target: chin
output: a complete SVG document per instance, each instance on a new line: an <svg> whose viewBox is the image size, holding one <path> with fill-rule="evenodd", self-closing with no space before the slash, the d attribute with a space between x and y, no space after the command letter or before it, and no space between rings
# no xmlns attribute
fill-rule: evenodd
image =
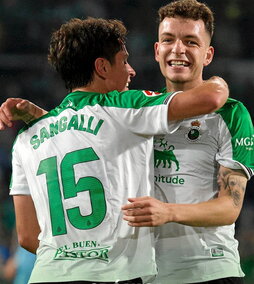
<svg viewBox="0 0 254 284"><path fill-rule="evenodd" d="M188 72L174 73L176 72L168 72L167 74L166 72L167 78L171 81L176 81L180 82L183 81L181 82L189 81L193 78L192 74L191 74Z"/></svg>
<svg viewBox="0 0 254 284"><path fill-rule="evenodd" d="M168 77L168 79L170 82L179 84L180 83L184 83L188 81L188 79L186 78L175 76L177 77Z"/></svg>

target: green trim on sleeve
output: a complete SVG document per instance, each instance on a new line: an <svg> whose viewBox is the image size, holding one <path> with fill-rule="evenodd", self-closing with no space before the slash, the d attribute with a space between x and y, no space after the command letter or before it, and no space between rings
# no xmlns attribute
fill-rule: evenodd
<svg viewBox="0 0 254 284"><path fill-rule="evenodd" d="M73 107L77 110L82 108L87 105L93 106L98 104L99 105L105 107L131 108L138 109L144 107L159 105L167 103L167 99L172 93L161 94L156 92L139 90L128 90L130 91L121 92L113 91L106 94L94 93L79 92L75 92L70 94L65 98L60 106L65 108L69 107Z"/></svg>
<svg viewBox="0 0 254 284"><path fill-rule="evenodd" d="M113 91L106 94L85 92L77 91L69 94L65 97L60 105L46 114L30 123L22 128L19 132L20 134L39 121L45 118L52 116L57 116L63 111L69 108L73 109L77 111L87 106L92 106L99 105L103 107L129 108L137 109L145 107L149 107L159 105L163 105L167 104L170 97L172 96L173 92L169 93L160 93L151 91L141 90L129 90L123 92Z"/></svg>
<svg viewBox="0 0 254 284"><path fill-rule="evenodd" d="M249 168L254 169L254 133L252 121L249 113L245 106L240 102L236 100L229 98L224 106L215 112L221 115L227 126L231 135L231 141L233 152L233 159L239 162Z"/></svg>

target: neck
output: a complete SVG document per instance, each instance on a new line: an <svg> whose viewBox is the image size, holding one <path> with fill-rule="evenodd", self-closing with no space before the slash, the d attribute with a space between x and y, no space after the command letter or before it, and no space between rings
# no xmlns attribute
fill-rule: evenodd
<svg viewBox="0 0 254 284"><path fill-rule="evenodd" d="M193 88L198 86L203 83L203 79L201 78L200 80L192 81L172 81L166 80L166 87L168 92L185 91Z"/></svg>
<svg viewBox="0 0 254 284"><path fill-rule="evenodd" d="M78 91L87 92L104 93L110 92L109 91L104 84L102 84L98 82L98 83L93 81L93 82L85 86L76 88L73 89L72 92Z"/></svg>

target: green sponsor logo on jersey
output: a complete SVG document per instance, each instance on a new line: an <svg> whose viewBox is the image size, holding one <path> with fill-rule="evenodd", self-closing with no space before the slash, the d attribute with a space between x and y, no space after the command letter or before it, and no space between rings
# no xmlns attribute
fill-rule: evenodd
<svg viewBox="0 0 254 284"><path fill-rule="evenodd" d="M74 130L86 132L95 135L97 135L99 130L101 127L104 121L100 119L99 121L95 122L95 120L94 116L87 117L83 114L77 115L78 114L74 115L70 118L63 116L54 123L52 123L49 125L40 129L38 134L32 136L31 140L30 138L30 143L34 149L38 149L39 147L42 143L58 134L67 130Z"/></svg>
<svg viewBox="0 0 254 284"><path fill-rule="evenodd" d="M248 137L236 138L235 141L235 147L246 147L246 150L253 150L254 140L254 135L251 136L253 137Z"/></svg>
<svg viewBox="0 0 254 284"><path fill-rule="evenodd" d="M185 183L185 180L183 178L179 178L179 176L174 176L170 177L168 176L164 176L159 174L158 176L155 176L155 182L167 183L170 184L181 184L181 185Z"/></svg>
<svg viewBox="0 0 254 284"><path fill-rule="evenodd" d="M155 149L154 152L154 165L157 169L160 165L161 166L164 168L171 168L172 164L172 162L174 163L176 167L176 171L179 171L180 167L179 168L179 163L173 151L175 149L174 145L171 145L167 146L168 141L166 141L163 137L162 139L156 140L155 139L155 143L159 142L160 143L159 147L162 147L163 150L162 151Z"/></svg>
<svg viewBox="0 0 254 284"><path fill-rule="evenodd" d="M96 241L84 241L82 242L73 242L71 247L66 245L63 246L57 249L54 258L56 260L74 260L85 259L89 260L94 259L99 259L108 262L109 260L108 254L109 250L111 247L109 246L99 247L99 244L98 247ZM84 247L94 247L91 249L84 249Z"/></svg>
<svg viewBox="0 0 254 284"><path fill-rule="evenodd" d="M168 142L165 138L161 138L159 139L155 139L155 144L159 144L158 145L161 150L154 149L154 164L155 168L160 168L158 167L164 168L168 168L175 169L175 171L179 171L180 167L179 163L173 151L175 150L175 149L174 145L169 145L168 147ZM185 180L177 175L175 176L167 176L159 174L155 176L155 182L158 182L170 184L181 184L181 185L185 183Z"/></svg>
<svg viewBox="0 0 254 284"><path fill-rule="evenodd" d="M249 168L253 168L253 152L254 139L253 130L253 125L250 114L244 105L240 102L236 100L229 98L224 106L216 112L221 116L228 130L231 137L232 151L233 155L233 159L239 162Z"/></svg>
<svg viewBox="0 0 254 284"><path fill-rule="evenodd" d="M176 171L180 170L179 169L179 163L175 156L173 152L174 148L174 146L173 145L169 145L171 146L167 149L169 150L158 151L160 150L154 150L155 167L158 168L162 163L162 167L164 168L169 167L167 168L171 168L172 162L176 165Z"/></svg>

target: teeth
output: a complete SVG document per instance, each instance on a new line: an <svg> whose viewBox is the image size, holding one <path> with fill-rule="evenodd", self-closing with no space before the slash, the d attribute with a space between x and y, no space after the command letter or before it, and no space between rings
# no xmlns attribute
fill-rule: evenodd
<svg viewBox="0 0 254 284"><path fill-rule="evenodd" d="M170 64L172 66L188 66L189 64L187 62L181 61L171 61Z"/></svg>

